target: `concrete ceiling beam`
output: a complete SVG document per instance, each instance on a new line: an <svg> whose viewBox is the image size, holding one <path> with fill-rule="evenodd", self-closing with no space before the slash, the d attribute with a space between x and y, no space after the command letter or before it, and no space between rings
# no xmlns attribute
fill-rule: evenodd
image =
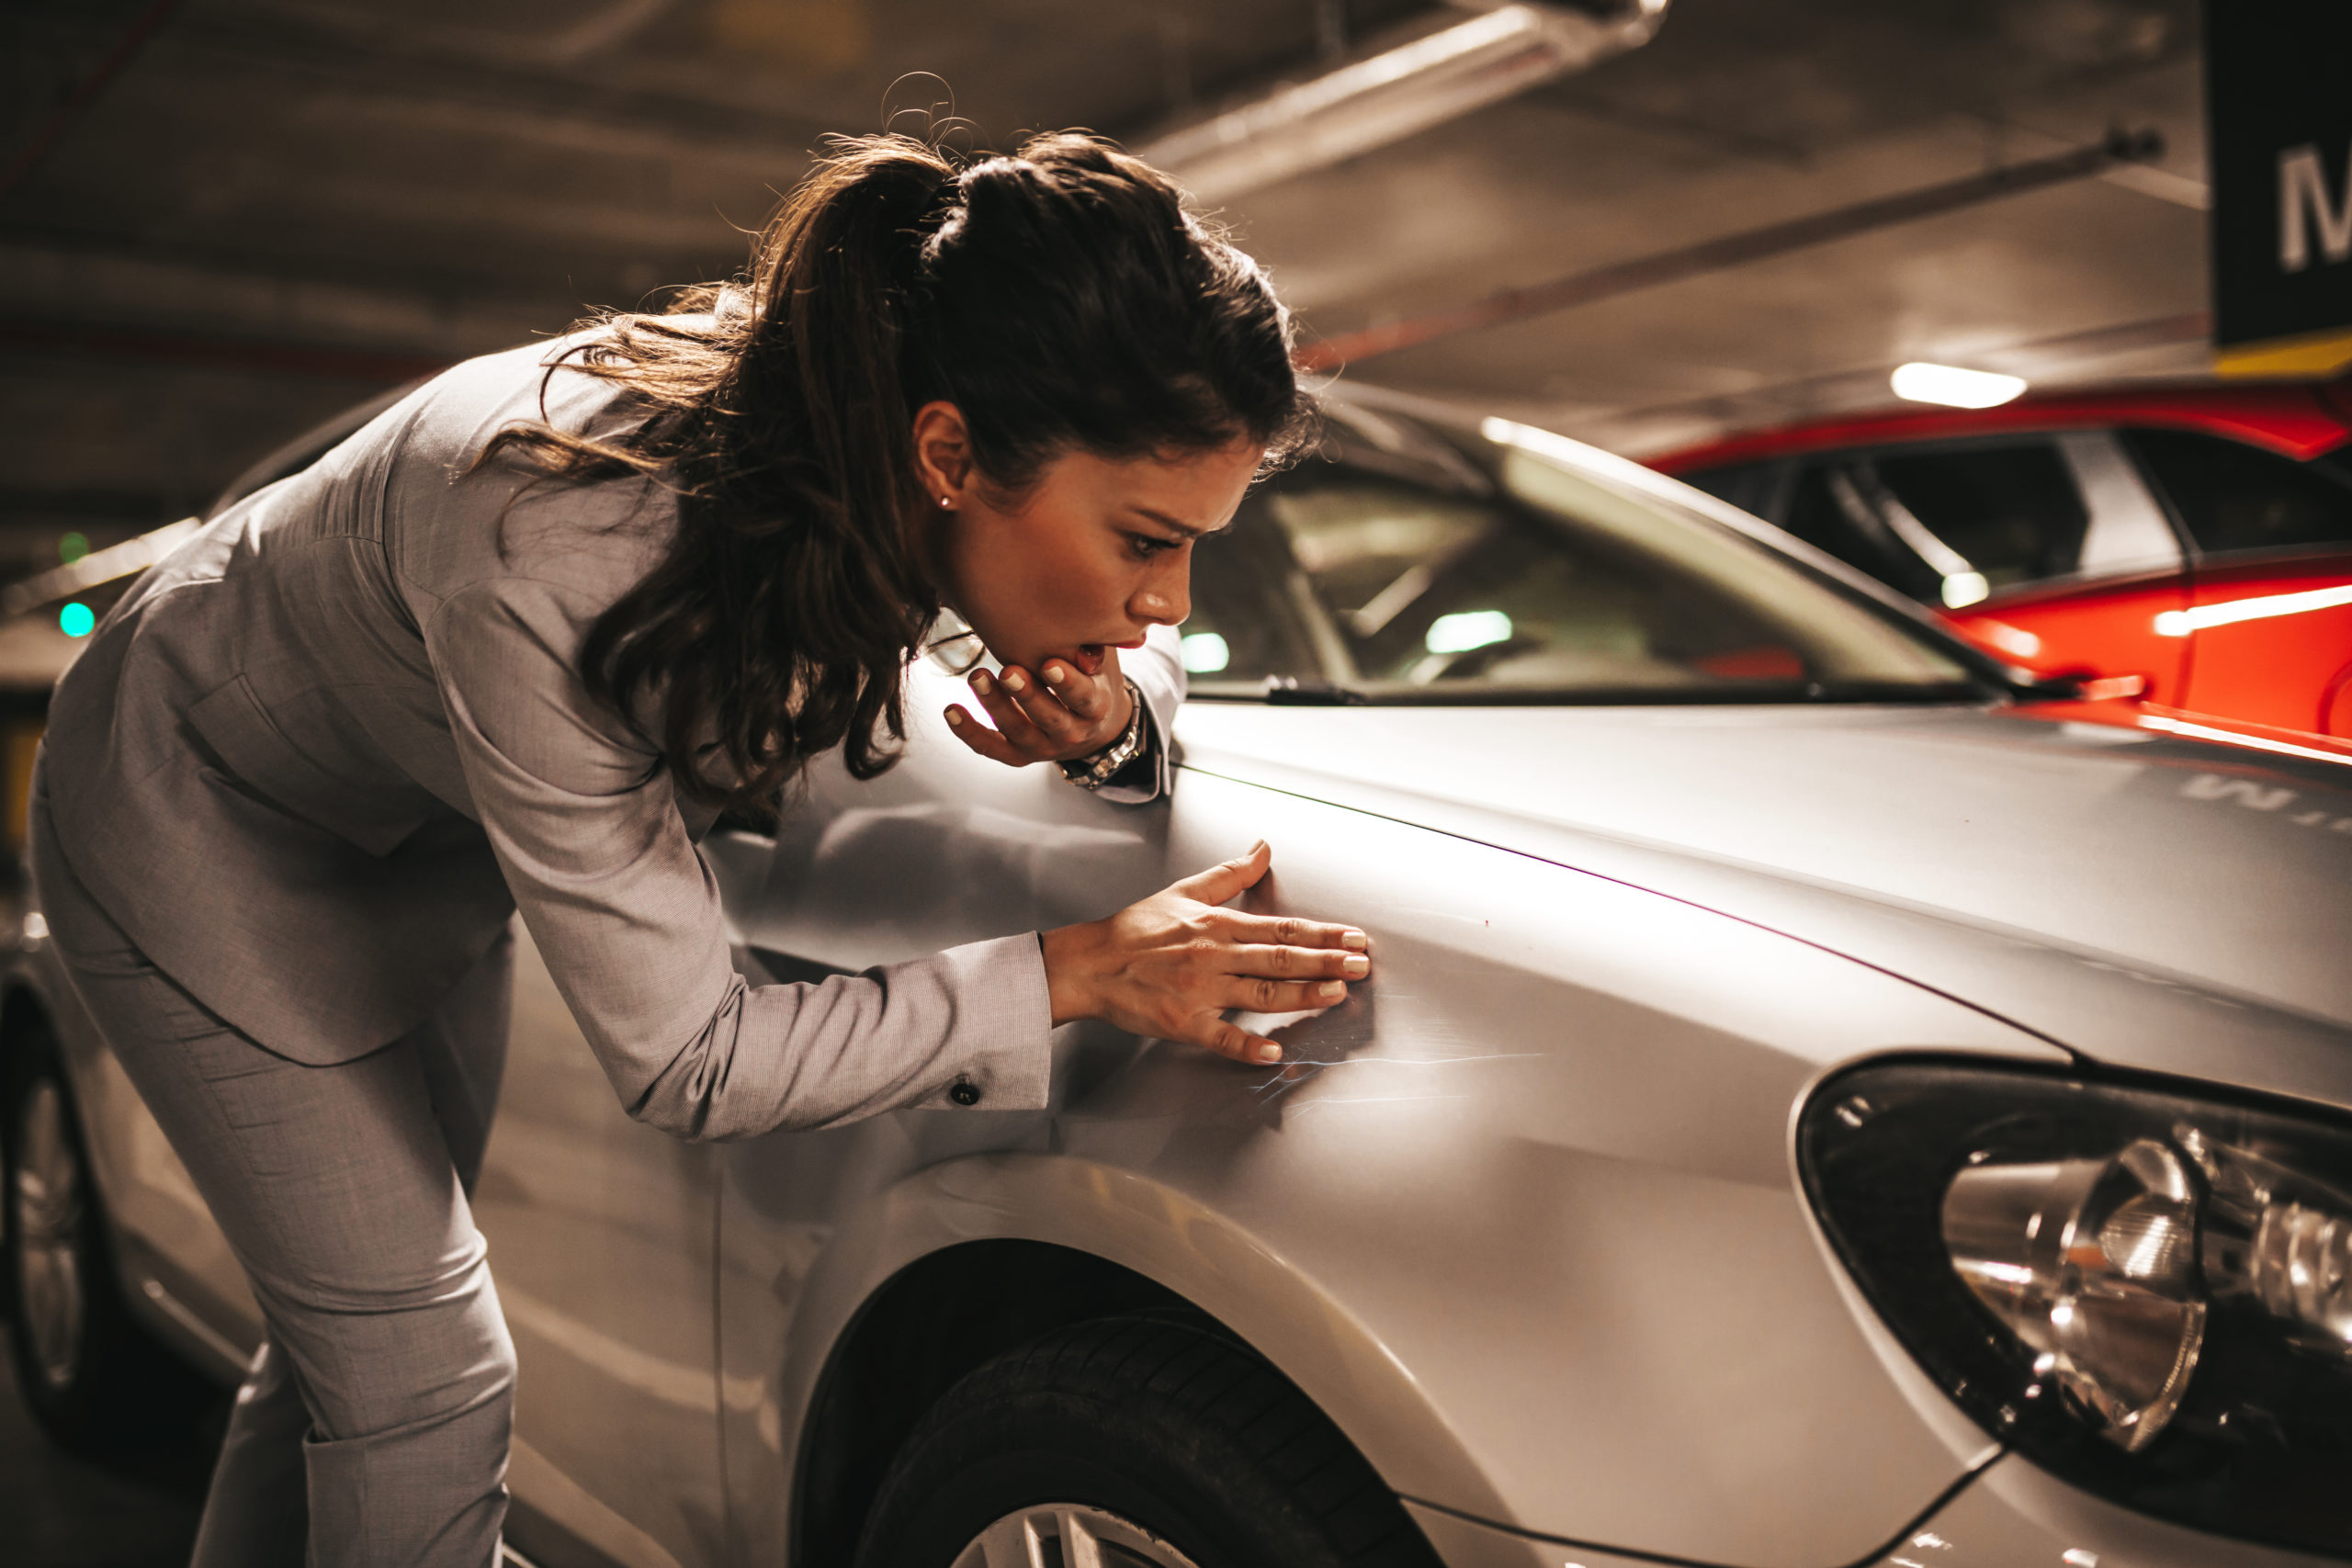
<svg viewBox="0 0 2352 1568"><path fill-rule="evenodd" d="M358 49L349 36L329 29L277 27L240 18L189 17L151 47L193 78L203 80L207 67L225 62L331 85L335 92L391 103L404 102L474 109L508 134L558 137L571 144L610 146L615 141L663 155L718 156L753 162L780 158L799 159L827 128L807 119L703 98L614 85L581 75L439 53L404 34L368 39Z"/></svg>
<svg viewBox="0 0 2352 1568"><path fill-rule="evenodd" d="M549 325L545 300L402 291L216 268L159 255L0 240L0 317L52 329L62 347L72 334L113 333L128 342L143 333L305 344L319 349L452 359L509 344Z"/></svg>

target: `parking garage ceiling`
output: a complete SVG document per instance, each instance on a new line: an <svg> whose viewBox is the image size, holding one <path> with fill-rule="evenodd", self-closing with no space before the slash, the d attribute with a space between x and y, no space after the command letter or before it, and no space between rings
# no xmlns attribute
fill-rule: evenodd
<svg viewBox="0 0 2352 1568"><path fill-rule="evenodd" d="M877 129L886 104L918 107L944 96L905 73L938 73L983 146L1031 129L1085 124L1135 141L1362 51L1461 19L1460 9L1408 0L17 0L0 17L8 181L0 183L0 513L24 537L72 527L99 539L189 512L254 456L319 418L433 365L561 328L589 306L632 304L660 285L721 276L822 132ZM2016 372L2044 385L2199 373L2206 362L2202 154L2195 9L2187 0L1678 0L1649 46L1358 158L1236 197L1224 209L1317 335L1341 332L2092 143L2115 126L2162 133L2160 159L1358 362L1344 375L1529 420L1635 453L1736 427L1884 400L1887 369L1913 358Z"/></svg>

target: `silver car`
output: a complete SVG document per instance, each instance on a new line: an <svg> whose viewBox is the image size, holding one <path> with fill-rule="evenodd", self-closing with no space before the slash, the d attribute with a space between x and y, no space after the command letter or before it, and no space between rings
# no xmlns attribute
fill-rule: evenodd
<svg viewBox="0 0 2352 1568"><path fill-rule="evenodd" d="M919 664L905 762L869 784L819 766L775 833L724 824L705 844L750 977L796 981L1102 913L1267 837L1276 869L1250 907L1363 924L1376 976L1331 1011L1261 1021L1292 1059L1261 1070L1089 1024L1057 1032L1052 1110L902 1112L837 1131L693 1146L628 1121L534 954L524 953L503 1108L475 1203L522 1359L509 1540L543 1563L933 1568L1557 1568L2289 1564L2352 1554L2352 752L2023 686L1881 590L1739 512L1626 461L1504 421L1460 424L1360 394L1335 401L1326 451L1261 487L1197 560L1173 798L1131 808L973 757L936 718L961 686ZM10 1241L24 1376L61 1429L96 1427L150 1339L233 1376L260 1326L235 1265L177 1163L62 984L33 914L6 984Z"/></svg>

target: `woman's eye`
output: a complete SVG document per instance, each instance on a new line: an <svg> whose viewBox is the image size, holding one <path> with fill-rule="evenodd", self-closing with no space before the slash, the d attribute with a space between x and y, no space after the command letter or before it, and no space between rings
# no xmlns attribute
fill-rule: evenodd
<svg viewBox="0 0 2352 1568"><path fill-rule="evenodd" d="M1179 547L1179 541L1146 535L1131 534L1127 536L1134 553L1140 558L1150 558L1163 552Z"/></svg>

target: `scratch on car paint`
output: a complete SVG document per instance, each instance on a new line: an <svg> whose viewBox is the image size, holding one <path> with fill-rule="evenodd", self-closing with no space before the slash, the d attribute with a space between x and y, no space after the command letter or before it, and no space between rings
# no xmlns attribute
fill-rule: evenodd
<svg viewBox="0 0 2352 1568"><path fill-rule="evenodd" d="M1484 1061L1532 1058L1544 1054L1527 1052L1429 1057L1372 1056L1349 1058L1327 1062L1304 1061L1286 1064L1283 1072L1278 1073L1262 1087L1284 1081L1287 1075L1294 1069L1323 1069L1354 1066L1439 1066Z"/></svg>
<svg viewBox="0 0 2352 1568"><path fill-rule="evenodd" d="M1400 1095L1374 1097L1322 1097L1303 1101L1290 1109L1297 1114L1319 1107L1404 1102L1425 1103L1470 1099L1469 1095Z"/></svg>
<svg viewBox="0 0 2352 1568"><path fill-rule="evenodd" d="M1486 928L1491 928L1491 919L1464 914L1459 911L1413 907L1396 908L1389 911L1392 916L1412 916Z"/></svg>
<svg viewBox="0 0 2352 1568"><path fill-rule="evenodd" d="M1345 1058L1328 1062L1302 1061L1290 1063L1264 1081L1252 1087L1257 1100L1261 1105L1273 1103L1303 1085L1314 1081L1325 1070L1340 1066L1375 1065L1424 1066L1533 1057L1543 1054L1530 1052L1431 1057L1367 1057ZM1464 1098L1457 1095L1408 1095L1385 1098L1437 1100ZM1328 1103L1331 1101L1318 1100L1302 1102L1301 1108L1309 1103Z"/></svg>

